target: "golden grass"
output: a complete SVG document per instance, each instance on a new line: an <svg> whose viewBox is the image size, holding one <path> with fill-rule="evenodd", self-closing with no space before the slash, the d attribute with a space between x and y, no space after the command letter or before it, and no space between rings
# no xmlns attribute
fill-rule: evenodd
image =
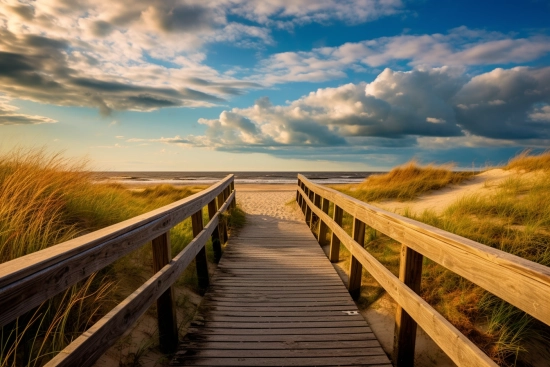
<svg viewBox="0 0 550 367"><path fill-rule="evenodd" d="M81 235L141 214L196 193L205 188L199 186L179 188L163 185L146 189L140 192L132 192L119 185L97 184L93 182L93 174L86 170L86 162L68 160L57 154L47 154L44 150L30 149L19 149L0 157L0 263L37 251ZM76 285L75 285L0 330L0 367L42 365L107 312L108 308L119 302L140 285L151 275L151 247L146 245ZM172 251L174 255L185 247L192 238L191 220L186 220L171 230ZM193 288L189 283L194 280L189 268L178 283ZM207 248L209 259L213 258L211 249Z"/></svg>
<svg viewBox="0 0 550 367"><path fill-rule="evenodd" d="M505 169L516 169L518 173L499 185L491 196L471 195L458 200L439 215L431 210L413 218L442 229L550 267L550 152L534 155L525 152L510 160ZM550 341L550 328L514 307L432 261L424 259L421 296L500 365L506 366L523 365L524 357L534 345L548 345ZM398 199L414 197L415 187L435 187L430 183L419 185L415 183L422 178L451 177L440 172L428 174L410 163L404 167L399 167L388 174L377 177L370 181L374 188L370 187L375 193L364 194L368 179L354 191L346 189L345 193L366 201L392 197ZM386 236L367 228L365 248L397 276L398 270L400 244ZM360 303L369 305L381 296L383 290L369 274L365 272ZM404 194L396 194L391 190L379 190L380 185L392 185L391 179L396 186L404 188ZM352 220L344 218L343 226L350 232ZM344 257L348 256L347 252L341 251Z"/></svg>
<svg viewBox="0 0 550 367"><path fill-rule="evenodd" d="M529 172L540 170L550 170L550 151L545 152L537 155L532 155L530 150L526 150L510 160L507 166L503 167L506 169L512 169L523 170Z"/></svg>
<svg viewBox="0 0 550 367"><path fill-rule="evenodd" d="M383 174L369 176L363 183L356 185L352 185L336 188L343 192L366 202L393 199L401 201L412 200L420 195L430 191L440 189L450 184L458 184L475 175L471 172L456 172L452 171L453 166L449 165L437 166L432 164L425 166L421 166L414 160L397 167L387 173Z"/></svg>

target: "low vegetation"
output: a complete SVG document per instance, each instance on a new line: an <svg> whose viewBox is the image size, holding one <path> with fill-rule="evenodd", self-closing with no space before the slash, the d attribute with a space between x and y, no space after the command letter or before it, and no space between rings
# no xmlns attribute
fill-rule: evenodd
<svg viewBox="0 0 550 367"><path fill-rule="evenodd" d="M86 170L86 163L70 161L57 154L48 154L41 150L18 150L0 157L0 264L149 211L198 192L206 187L197 186L180 188L164 185L147 188L141 191L131 191L119 185L96 184L93 180L93 174ZM0 336L0 367L15 366L40 366L61 350L113 307L143 283L151 274L152 263L150 246L145 245L107 268L72 287L1 329ZM173 255L182 250L193 238L190 220L186 220L171 230L171 241ZM193 290L195 278L192 269L188 269L177 283ZM234 227L242 223L244 217L241 210L233 210L235 214L226 216L226 220ZM213 256L211 246L207 246L207 256L212 262ZM154 347L154 342L147 341L147 348ZM177 302L186 303L186 296Z"/></svg>
<svg viewBox="0 0 550 367"><path fill-rule="evenodd" d="M384 174L371 175L362 183L358 185L340 186L338 189L347 194L368 202L392 199L403 201L414 199L420 195L433 190L437 190L451 184L458 184L474 175L474 172L456 172L452 171L453 165L439 166L433 165L421 166L414 160L397 167Z"/></svg>
<svg viewBox="0 0 550 367"><path fill-rule="evenodd" d="M472 195L461 198L440 214L430 211L410 217L442 229L550 267L550 153L535 155L525 152L511 160L504 168L517 172L485 196ZM539 346L547 346L550 342L550 328L520 310L428 259L424 260L421 296L499 364L505 366L532 366L526 356ZM437 168L438 173L433 175L434 167L427 167L427 171L411 162L404 167L400 167L385 175L366 180L363 184L345 189L345 193L365 201L374 201L384 199L412 199L426 187L436 188L438 184L429 183L422 185L415 184L422 177L452 177L452 172L444 174ZM397 276L399 267L400 244L388 237L367 227L365 248ZM360 302L367 305L377 300L385 291L365 271ZM390 190L379 190L374 194L375 189L367 183L382 182L397 176L396 190L403 186L405 193L397 194ZM351 217L344 216L344 224L349 232L351 228ZM468 177L458 176L456 183ZM342 257L348 257L347 251L342 250ZM411 187L423 187L416 192ZM403 177L404 170L410 173Z"/></svg>

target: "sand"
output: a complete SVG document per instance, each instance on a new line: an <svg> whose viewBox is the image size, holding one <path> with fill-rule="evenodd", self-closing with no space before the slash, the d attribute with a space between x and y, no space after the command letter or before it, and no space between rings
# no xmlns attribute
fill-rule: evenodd
<svg viewBox="0 0 550 367"><path fill-rule="evenodd" d="M381 208L399 214L403 214L407 209L411 215L415 214L419 215L426 210L434 211L436 214L440 214L451 204L462 197L474 194L483 195L487 195L492 193L498 185L513 175L516 171L508 171L500 169L493 169L477 175L459 185L451 185L442 189L424 195L413 201L402 202L396 201L384 201L372 204Z"/></svg>

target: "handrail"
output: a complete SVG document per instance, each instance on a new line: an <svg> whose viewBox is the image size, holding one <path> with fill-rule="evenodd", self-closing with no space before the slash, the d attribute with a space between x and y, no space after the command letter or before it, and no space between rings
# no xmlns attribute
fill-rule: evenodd
<svg viewBox="0 0 550 367"><path fill-rule="evenodd" d="M550 326L550 268L481 244L422 223L378 208L350 197L332 189L315 184L302 175L298 175L297 200L306 217L306 222L312 226L319 219L319 233L326 233L327 226L333 232L330 255L332 261L337 261L339 243L345 244L351 254L350 278L348 287L352 296L358 296L361 279L361 266L365 266L370 273L399 305L396 320L396 333L394 351L394 362L399 366L401 361L414 357L414 338L417 322L458 366L497 366L489 358L429 305L416 294L419 290L423 255L521 309ZM363 248L365 224L402 243L400 277L396 277ZM348 212L354 219L353 239L341 227L342 210ZM328 217L329 201L334 204L334 218Z"/></svg>
<svg viewBox="0 0 550 367"><path fill-rule="evenodd" d="M146 243L153 241L153 261L156 274L124 301L57 355L48 365L89 365L105 351L156 300L159 308L159 333L167 351L174 349L177 344L177 333L172 304L170 287L191 261L195 258L200 289L208 285L208 275L204 246L211 235L216 259L221 256L221 244L227 240L226 230L219 220L220 214L235 205L234 176L229 175L217 183L198 193L150 212L37 252L13 260L0 265L0 327L6 324L45 301ZM191 215L193 222L194 239L174 259L170 260L169 230ZM203 229L202 210L207 205L210 222Z"/></svg>

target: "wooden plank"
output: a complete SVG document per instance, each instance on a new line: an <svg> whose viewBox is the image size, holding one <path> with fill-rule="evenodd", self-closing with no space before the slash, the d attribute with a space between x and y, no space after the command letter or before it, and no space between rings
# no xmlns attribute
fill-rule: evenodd
<svg viewBox="0 0 550 367"><path fill-rule="evenodd" d="M497 366L494 362L419 296L396 277L361 246L356 242L339 226L334 223L330 217L318 209L317 213L321 219L325 219L328 225L337 235L353 256L367 268L369 272L397 303L401 305L407 312L458 366Z"/></svg>
<svg viewBox="0 0 550 367"><path fill-rule="evenodd" d="M331 237L329 252L329 260L333 263L339 262L340 241L333 230ZM342 226L343 214L343 210L338 205L334 204L333 220L338 226Z"/></svg>
<svg viewBox="0 0 550 367"><path fill-rule="evenodd" d="M417 324L414 320L399 304L396 311L393 360L396 367L414 367L415 346L416 338ZM413 291L418 294L420 292L423 256L405 245L401 246L399 279Z"/></svg>
<svg viewBox="0 0 550 367"><path fill-rule="evenodd" d="M309 327L295 328L283 328L267 329L269 328L259 329L253 328L249 329L233 328L222 328L202 327L199 329L192 327L188 329L188 333L199 333L202 335L207 335L211 334L218 335L271 335L269 336L280 335L289 337L296 335L331 335L331 336L350 333L351 334L362 333L360 332L370 333L371 331L365 324L360 326L344 327L317 327L313 328Z"/></svg>
<svg viewBox="0 0 550 367"><path fill-rule="evenodd" d="M375 335L371 332L366 332L362 333L343 333L329 334L281 335L277 334L251 335L238 335L238 340L243 343L248 342L283 342L288 345L289 343L312 342L325 342L354 341L363 341L376 340ZM187 335L188 341L217 342L235 342L237 336L226 334L194 334L192 333Z"/></svg>
<svg viewBox="0 0 550 367"><path fill-rule="evenodd" d="M293 358L247 358L243 357L237 358L200 358L194 359L182 354L183 361L179 362L177 354L172 365L188 365L221 366L310 366L342 366L343 364L350 365L373 366L378 366L391 367L391 364L386 363L388 358L385 355L381 356L372 356L366 362L364 356L334 357L315 357Z"/></svg>
<svg viewBox="0 0 550 367"><path fill-rule="evenodd" d="M157 315L159 334L159 348L164 353L173 353L177 348L179 340L178 336L177 323L174 301L173 288L171 285L165 292L161 294L157 300ZM165 233L152 241L153 269L154 273L158 272L172 260L171 249L169 238L169 233Z"/></svg>
<svg viewBox="0 0 550 367"><path fill-rule="evenodd" d="M332 357L336 356L340 357L359 356L378 356L383 355L385 358L385 354L380 346L376 347L351 348L333 349L306 349L290 348L279 350L275 350L267 349L263 350L251 349L246 350L218 349L195 349L190 352L189 355L196 358L271 358L287 358L292 357L296 358L319 357Z"/></svg>
<svg viewBox="0 0 550 367"><path fill-rule="evenodd" d="M220 341L216 342L215 347L218 350L228 349L232 350L288 350L290 348L294 350L301 349L309 350L314 349L336 349L359 348L379 348L380 346L379 342L373 337L373 339L369 339L328 341L297 341L291 344L287 342L275 341L270 342L262 341L255 341L251 342L241 341ZM183 348L204 349L209 347L205 342L185 342L181 344Z"/></svg>
<svg viewBox="0 0 550 367"><path fill-rule="evenodd" d="M362 266L356 258L351 254L349 273L348 288L351 297L355 300L359 299L360 295L360 291L362 276ZM356 218L354 218L352 232L354 241L361 245L361 247L365 247L364 246L365 224Z"/></svg>
<svg viewBox="0 0 550 367"><path fill-rule="evenodd" d="M203 191L169 205L120 223L37 252L0 264L0 320L0 327L81 280L98 271L147 242L152 240L168 230L189 216L199 208L206 204L226 185L233 180L233 175L229 175L225 179Z"/></svg>
<svg viewBox="0 0 550 367"><path fill-rule="evenodd" d="M463 277L528 313L550 326L550 268L527 260L425 224L378 208L342 194L334 190L314 184L308 181L304 181L312 190L343 208L347 212L361 220L371 227L391 237ZM300 180L308 180L300 175Z"/></svg>

